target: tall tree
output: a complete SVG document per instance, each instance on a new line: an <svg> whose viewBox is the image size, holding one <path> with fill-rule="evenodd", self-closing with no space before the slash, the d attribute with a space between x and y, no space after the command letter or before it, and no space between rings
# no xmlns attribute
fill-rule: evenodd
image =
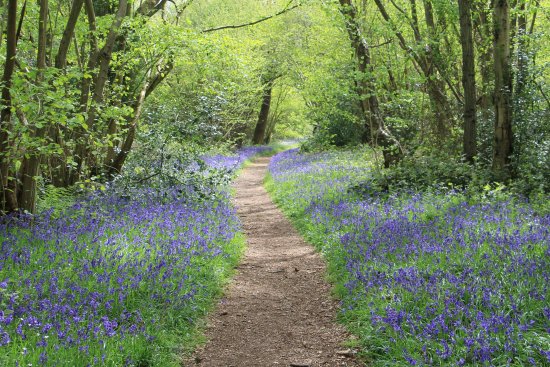
<svg viewBox="0 0 550 367"><path fill-rule="evenodd" d="M474 31L474 39L476 46L475 48L478 55L477 60L477 64L480 76L479 94L479 105L481 121L488 124L492 121L494 74L493 43L492 10L487 1L481 0L473 0L471 4L472 5L471 12L473 16L472 23Z"/></svg>
<svg viewBox="0 0 550 367"><path fill-rule="evenodd" d="M445 85L451 86L450 82L444 80L438 72L439 66L439 62L436 58L431 43L437 43L437 39L427 43L422 34L420 24L417 12L417 7L416 0L409 0L411 8L409 16L405 10L397 5L395 1L391 2L406 19L414 36L414 41L415 45L411 46L398 26L388 11L382 0L375 0L375 3L379 10L384 20L388 23L398 40L398 44L411 58L416 68L425 77L426 90L432 104L435 118L435 131L440 141L444 141L448 136L453 118L451 105L447 97ZM433 19L433 10L430 5L425 7L427 27L433 35L437 33Z"/></svg>
<svg viewBox="0 0 550 367"><path fill-rule="evenodd" d="M21 188L18 194L18 203L20 209L33 213L35 210L37 186L37 179L39 172L42 155L40 148L30 152L23 159L21 170ZM48 0L40 0L39 5L38 40L37 61L37 67L38 71L37 78L37 85L43 83L45 70L47 65L46 55L47 51L48 19ZM32 139L41 140L46 130L46 126L33 126L29 134ZM40 100L41 108L48 108ZM19 114L21 120L25 119L21 111Z"/></svg>
<svg viewBox="0 0 550 367"><path fill-rule="evenodd" d="M12 80L16 62L17 34L17 0L8 0L6 40L6 60L4 66L4 71L2 81L2 109L0 115L0 177L2 193L0 210L7 212L17 209L17 204L15 188L15 178L12 170L11 153L11 144L10 135L12 128L12 99L11 90Z"/></svg>
<svg viewBox="0 0 550 367"><path fill-rule="evenodd" d="M364 138L364 142L370 142L372 145L381 147L384 155L384 165L387 167L397 159L402 154L400 146L395 138L389 131L386 126L380 109L372 75L373 69L369 44L363 35L358 20L357 10L351 0L339 0L340 4L340 11L345 18L346 26L350 41L355 54L357 69L359 75L356 82L356 87L360 102L361 109L363 113L363 118L366 122L365 130L369 132L370 136Z"/></svg>
<svg viewBox="0 0 550 367"><path fill-rule="evenodd" d="M495 113L494 136L494 144L492 168L496 178L503 181L509 179L511 175L510 163L513 150L512 111L512 78L510 46L510 5L509 0L495 0L493 7L494 33L494 62L495 84L494 101Z"/></svg>
<svg viewBox="0 0 550 367"><path fill-rule="evenodd" d="M475 67L475 62L473 42L471 12L472 5L470 0L458 0L460 24L460 35L462 50L462 83L464 91L463 134L463 152L467 161L472 162L477 153L476 134L476 106L477 100L476 96Z"/></svg>
<svg viewBox="0 0 550 367"><path fill-rule="evenodd" d="M254 132L253 139L253 144L263 144L266 130L268 122L269 113L271 105L272 96L274 81L275 81L272 77L264 83L262 95L262 102L258 119Z"/></svg>

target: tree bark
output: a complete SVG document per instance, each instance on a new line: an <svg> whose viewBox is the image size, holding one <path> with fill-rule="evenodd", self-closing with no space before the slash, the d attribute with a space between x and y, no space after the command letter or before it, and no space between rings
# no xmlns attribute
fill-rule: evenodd
<svg viewBox="0 0 550 367"><path fill-rule="evenodd" d="M271 108L271 112L269 116L266 130L264 138L264 144L269 144L271 140L273 134L275 130L275 127L280 119L282 112L280 108L282 101L286 98L287 90L282 90L278 95L273 107ZM273 101L272 104L273 106Z"/></svg>
<svg viewBox="0 0 550 367"><path fill-rule="evenodd" d="M481 78L481 82L478 101L480 113L480 123L487 125L492 122L493 98L494 61L493 58L494 53L493 48L493 40L491 20L491 10L487 5L486 1L482 0L473 0L472 5L474 35L475 35L476 50L478 51L478 67Z"/></svg>
<svg viewBox="0 0 550 367"><path fill-rule="evenodd" d="M5 15L3 10L0 15L0 48L1 48L3 43L4 29ZM5 5L3 0L0 0L0 9L4 9L4 7Z"/></svg>
<svg viewBox="0 0 550 367"><path fill-rule="evenodd" d="M398 40L399 45L411 58L417 70L424 76L428 95L432 104L435 120L435 132L441 142L447 138L450 130L453 119L451 106L447 97L445 90L445 82L438 77L436 72L437 64L429 45L423 45L426 50L424 53L419 53L409 46L402 32L395 25L385 6L381 0L374 0L383 18L392 28ZM417 45L421 45L422 39L419 26L415 0L409 0L411 4L411 27ZM429 27L430 20L433 14L429 14L427 19ZM424 11L430 11L431 7L427 7Z"/></svg>
<svg viewBox="0 0 550 367"><path fill-rule="evenodd" d="M153 72L149 71L145 82L133 105L134 114L127 121L126 127L127 129L126 135L118 153L113 159L104 161L104 170L106 171L108 178L112 178L121 172L132 147L137 131L138 125L143 109L143 105L146 99L160 84L168 75L174 67L174 63L172 59L162 67L158 65L156 72L152 77ZM159 64L162 63L160 59Z"/></svg>
<svg viewBox="0 0 550 367"><path fill-rule="evenodd" d="M19 203L20 209L31 213L35 213L37 186L36 178L39 172L42 155L39 151L31 151L28 156L23 159L21 170L21 189L19 192ZM40 0L38 45L37 62L38 74L37 83L42 83L44 78L43 72L46 68L47 42L48 6L48 0ZM45 126L38 128L34 128L30 135L35 139L40 140L43 138L46 127ZM21 119L25 117L20 113Z"/></svg>
<svg viewBox="0 0 550 367"><path fill-rule="evenodd" d="M472 32L471 9L471 0L458 0L460 24L460 35L462 50L462 83L464 91L463 140L463 153L467 162L472 162L477 153L476 130L477 119L476 114L476 107L477 99L476 95L475 70L475 61Z"/></svg>
<svg viewBox="0 0 550 367"><path fill-rule="evenodd" d="M108 73L114 47L118 37L121 24L123 19L126 15L127 4L128 0L120 0L118 10L108 34L104 45L100 51L95 55L98 59L96 63L99 67L94 83L94 90L92 98L93 104L89 111L88 122L89 127L93 126L97 111L97 107L103 102L105 86L108 79Z"/></svg>
<svg viewBox="0 0 550 367"><path fill-rule="evenodd" d="M516 87L515 92L518 101L523 102L525 99L524 93L527 82L529 57L527 47L528 43L526 39L528 35L527 30L527 26L526 5L524 0L520 0L518 20L517 39L517 66Z"/></svg>
<svg viewBox="0 0 550 367"><path fill-rule="evenodd" d="M389 131L386 126L379 107L379 102L371 75L373 70L371 60L370 48L366 40L363 36L359 25L357 22L357 12L351 0L339 0L340 4L340 11L345 19L347 32L357 61L357 70L361 76L356 83L361 108L365 122L365 129L369 134L363 138L364 143L368 141L371 145L381 147L384 158L384 166L388 167L393 163L399 160L403 153L401 148L397 140Z"/></svg>
<svg viewBox="0 0 550 367"><path fill-rule="evenodd" d="M99 68L93 82L94 82L91 105L88 111L87 123L88 129L93 129L97 116L98 109L104 100L104 94L105 88L108 78L108 73L114 47L118 37L123 18L127 15L128 0L119 0L118 9L106 39L104 46L99 51L92 50L88 64L90 71L98 65ZM79 179L84 167L84 163L88 157L88 142L85 131L81 131L80 137L75 150L75 155L76 169L72 170L67 184L72 185ZM90 89L89 81L83 84L81 99L81 104L82 108L86 109L88 104ZM90 1L87 1L86 8L88 15L89 22L91 27L95 27L95 14L89 6Z"/></svg>
<svg viewBox="0 0 550 367"><path fill-rule="evenodd" d="M70 46L71 39L73 38L74 32L78 19L81 10L83 5L84 0L74 0L72 4L71 9L67 23L62 36L57 54L55 60L55 67L59 69L64 69L66 65L67 54Z"/></svg>
<svg viewBox="0 0 550 367"><path fill-rule="evenodd" d="M510 58L510 9L509 0L495 0L493 8L494 28L494 57L495 87L494 102L495 114L494 137L494 144L492 168L496 178L501 181L505 181L511 178L511 170L510 165L513 148L512 121L512 76Z"/></svg>
<svg viewBox="0 0 550 367"><path fill-rule="evenodd" d="M0 116L0 177L2 193L0 210L6 212L10 212L17 209L17 201L15 189L15 177L13 177L11 155L11 147L10 134L12 127L12 100L11 91L12 79L15 66L15 62L17 42L17 0L8 0L6 40L6 60L4 66L4 71L2 81L2 103L3 107Z"/></svg>
<svg viewBox="0 0 550 367"><path fill-rule="evenodd" d="M262 98L262 103L260 111L254 133L253 140L253 144L263 144L264 140L265 133L268 121L268 118L271 105L273 84L274 84L274 80L269 80L264 86Z"/></svg>
<svg viewBox="0 0 550 367"><path fill-rule="evenodd" d="M133 115L128 122L126 136L118 154L114 159L112 164L108 168L108 176L111 178L120 173L131 149L136 135L137 127L143 108L143 104L148 93L149 84L147 82L142 89L135 103Z"/></svg>

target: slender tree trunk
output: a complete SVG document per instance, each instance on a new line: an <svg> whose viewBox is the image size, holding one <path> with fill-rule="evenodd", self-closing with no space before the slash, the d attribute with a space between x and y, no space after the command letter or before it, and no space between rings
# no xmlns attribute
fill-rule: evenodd
<svg viewBox="0 0 550 367"><path fill-rule="evenodd" d="M161 59L156 67L157 71L154 77L152 71L148 72L146 80L142 88L133 105L133 115L127 119L126 130L126 135L118 153L111 161L105 161L103 169L109 178L113 178L117 174L121 172L132 147L136 135L139 122L143 109L143 105L147 97L155 90L171 71L174 65L173 60L168 61L163 67L160 67Z"/></svg>
<svg viewBox="0 0 550 367"><path fill-rule="evenodd" d="M365 130L368 131L370 136L364 137L364 142L368 141L374 146L381 146L384 157L384 164L387 168L393 163L401 158L403 152L397 140L387 129L379 107L379 102L371 75L373 70L371 60L370 48L366 40L363 36L359 25L357 22L357 12L351 0L339 0L340 4L340 10L345 19L346 25L352 48L354 49L357 62L357 70L361 75L356 84L364 119L366 123Z"/></svg>
<svg viewBox="0 0 550 367"><path fill-rule="evenodd" d="M0 47L2 47L3 41L4 32L5 16L4 11L3 10L0 15ZM4 9L4 7L5 5L3 0L0 0L0 9Z"/></svg>
<svg viewBox="0 0 550 367"><path fill-rule="evenodd" d="M119 31L123 19L127 13L128 0L119 0L118 9L106 39L104 46L98 51L92 50L88 64L90 70L98 66L99 68L94 79L93 91L91 101L91 105L87 112L88 113L87 122L88 129L93 129L97 118L98 110L104 100L104 95L105 89L108 79L108 73L114 47L119 35ZM85 131L81 131L75 151L75 155L76 169L72 170L68 182L69 185L74 184L79 178L84 168L84 164L88 157L88 142ZM83 108L87 107L90 94L90 84L87 82L83 84L81 99L81 104ZM93 11L93 5L90 9L90 1L87 0L86 5L90 27L95 27L95 14Z"/></svg>
<svg viewBox="0 0 550 367"><path fill-rule="evenodd" d="M437 63L429 46L421 44L422 40L418 19L415 0L409 0L411 4L411 26L417 46L421 46L427 48L427 52L421 53L413 50L416 48L409 46L403 34L395 25L382 0L375 0L375 3L385 21L392 27L395 34L398 39L398 44L411 58L415 66L419 73L423 74L426 82L427 93L430 99L435 118L435 132L441 142L448 137L453 119L451 106L447 97L445 89L445 82L436 74ZM432 7L426 7L425 10L428 14L427 22L429 27L432 20L433 14L429 13Z"/></svg>
<svg viewBox="0 0 550 367"><path fill-rule="evenodd" d="M271 109L264 138L264 144L269 144L271 140L273 134L275 130L275 127L280 119L282 112L280 108L282 101L286 98L287 90L282 89L278 95L273 107ZM273 106L273 101L272 104Z"/></svg>
<svg viewBox="0 0 550 367"><path fill-rule="evenodd" d="M269 113L271 105L273 85L275 81L269 80L264 86L262 98L262 103L260 111L254 133L253 140L253 144L262 144L264 141L265 132L267 127Z"/></svg>
<svg viewBox="0 0 550 367"><path fill-rule="evenodd" d="M66 62L67 56L71 41L73 37L75 28L83 5L83 0L73 0L68 20L62 36L57 54L55 60L55 67L59 69L64 69L66 66Z"/></svg>
<svg viewBox="0 0 550 367"><path fill-rule="evenodd" d="M525 91L525 87L527 83L528 71L529 56L527 48L528 43L526 38L528 35L527 30L527 26L526 5L524 0L520 0L518 20L517 39L517 68L516 85L515 93L518 97L517 99L522 103L525 99L524 93Z"/></svg>
<svg viewBox="0 0 550 367"><path fill-rule="evenodd" d="M484 125L492 122L492 114L493 104L492 102L493 92L492 88L493 84L494 72L492 26L490 21L491 17L491 12L485 1L475 0L471 3L474 17L473 21L473 25L475 33L476 48L478 51L478 67L481 78L481 84L479 92L480 122Z"/></svg>
<svg viewBox="0 0 550 367"><path fill-rule="evenodd" d="M121 24L123 19L126 15L127 5L127 0L119 0L119 7L115 19L112 24L104 46L97 55L98 59L97 64L99 67L94 83L94 89L92 98L93 104L89 111L87 123L89 127L93 126L95 121L98 107L103 103L105 87L108 80L109 65L110 65L113 50L118 37Z"/></svg>
<svg viewBox="0 0 550 367"><path fill-rule="evenodd" d="M411 8L412 25L414 32L417 45L422 46L424 52L418 56L421 61L420 65L426 79L428 94L430 98L435 117L435 127L434 131L441 142L446 140L449 135L452 126L453 118L452 110L446 92L445 81L438 75L437 71L441 69L437 58L440 54L438 43L442 37L438 37L438 32L436 28L432 4L429 0L423 0L424 7L425 21L429 35L427 40L421 35L416 0L410 0Z"/></svg>
<svg viewBox="0 0 550 367"><path fill-rule="evenodd" d="M19 193L19 203L21 209L33 213L35 212L37 187L36 179L39 173L42 154L38 151L32 151L29 156L23 159L21 170L21 189ZM47 34L48 14L48 0L40 0L38 47L37 59L38 75L37 80L38 84L42 83L44 79L43 73L46 68ZM46 127L34 129L31 134L35 139L43 139Z"/></svg>
<svg viewBox="0 0 550 367"><path fill-rule="evenodd" d="M124 164L130 152L136 135L137 127L143 108L143 104L148 93L147 92L150 86L147 82L142 89L134 106L134 112L127 125L127 131L125 139L118 154L114 159L112 164L107 167L109 177L113 177L121 172Z"/></svg>
<svg viewBox="0 0 550 367"><path fill-rule="evenodd" d="M510 162L513 149L512 120L512 76L510 58L510 11L509 0L495 0L493 9L494 25L494 53L495 89L494 102L495 112L494 141L493 160L492 167L496 178L502 181L508 180L511 176Z"/></svg>
<svg viewBox="0 0 550 367"><path fill-rule="evenodd" d="M431 97L436 117L436 131L439 138L446 140L449 136L455 120L451 104L446 92L446 84L454 94L460 103L460 98L457 94L451 83L446 76L447 73L446 66L441 63L441 46L445 47L445 44L440 45L445 39L448 46L449 42L446 38L446 32L442 35L440 31L443 27L437 30L435 19L434 12L431 0L423 0L424 5L425 21L429 34L429 45L426 49L426 64L432 65L431 75L428 79L428 83L430 83Z"/></svg>
<svg viewBox="0 0 550 367"><path fill-rule="evenodd" d="M15 62L17 42L17 0L8 0L6 43L6 60L4 66L4 71L2 81L2 103L3 107L0 116L0 177L2 193L0 211L9 212L16 210L18 206L15 189L15 177L13 177L11 151L12 144L10 138L10 133L12 129L12 101L11 92L12 78L15 66Z"/></svg>
<svg viewBox="0 0 550 367"><path fill-rule="evenodd" d="M463 151L465 158L468 162L473 162L474 158L477 153L476 132L476 104L477 100L476 96L475 69L475 61L472 32L471 9L471 0L458 0L459 7L460 25L460 35L462 50L462 83L464 91L464 107L463 126L464 130L463 139Z"/></svg>

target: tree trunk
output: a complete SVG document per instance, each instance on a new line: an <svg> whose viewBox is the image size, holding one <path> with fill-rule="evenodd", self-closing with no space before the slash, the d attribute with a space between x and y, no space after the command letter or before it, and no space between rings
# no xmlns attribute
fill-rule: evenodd
<svg viewBox="0 0 550 367"><path fill-rule="evenodd" d="M402 33L396 26L386 9L382 0L375 0L375 3L385 21L392 27L394 32L398 39L399 46L410 56L417 71L423 75L426 81L427 93L431 101L435 119L435 133L441 142L448 137L453 119L452 110L445 91L445 82L436 74L437 63L430 48L431 46L421 44L422 40L416 7L416 0L409 0L411 4L411 26L418 49L420 45L427 52L421 53L414 51L415 47L410 47ZM429 13L427 16L428 27L432 20L433 14ZM425 7L426 12L431 11L431 7Z"/></svg>
<svg viewBox="0 0 550 367"><path fill-rule="evenodd" d="M432 103L435 119L435 127L434 131L440 142L444 141L449 137L453 119L452 109L446 94L445 81L437 74L437 70L441 69L437 59L439 55L438 39L438 32L436 28L432 5L430 1L423 0L424 7L425 21L429 35L427 39L421 35L419 20L417 12L416 0L410 0L411 6L412 27L414 32L417 45L423 48L424 52L419 55L420 67L423 72L426 79L428 94Z"/></svg>
<svg viewBox="0 0 550 367"><path fill-rule="evenodd" d="M11 152L12 144L10 140L10 134L12 126L12 101L11 92L12 78L15 66L15 62L17 41L17 0L8 0L6 42L6 60L4 66L4 71L2 81L2 100L3 108L0 114L0 176L2 195L0 199L0 211L9 212L16 210L18 206L15 189L15 178L13 174L12 167Z"/></svg>
<svg viewBox="0 0 550 367"><path fill-rule="evenodd" d="M472 31L471 10L471 0L458 0L460 23L460 35L462 50L462 83L464 91L463 142L463 153L467 162L473 162L474 158L477 153L476 134L476 104L477 100L476 96L475 69L475 62Z"/></svg>
<svg viewBox="0 0 550 367"><path fill-rule="evenodd" d="M474 17L473 20L473 25L475 33L476 50L478 50L478 67L481 78L481 83L479 93L480 124L487 125L492 121L493 97L493 90L492 90L494 74L493 46L491 18L491 11L486 2L478 0L474 0L471 5Z"/></svg>
<svg viewBox="0 0 550 367"><path fill-rule="evenodd" d="M104 100L104 95L105 89L108 79L108 73L114 47L118 37L123 18L127 15L128 0L119 0L118 9L106 39L104 46L98 51L92 50L88 64L91 71L93 67L100 66L94 79L91 107L88 110L87 125L89 129L93 129L97 118L97 112ZM88 141L86 137L86 131L80 131L79 141L76 146L75 151L75 155L76 169L72 170L68 181L68 185L74 184L79 178L84 168L84 164L88 157ZM89 100L90 86L89 82L84 81L83 85L81 99L82 108L86 109ZM95 26L95 16L92 8L90 9L87 1L86 8L91 28Z"/></svg>
<svg viewBox="0 0 550 367"><path fill-rule="evenodd" d="M528 72L529 56L527 48L527 25L526 6L524 0L520 0L518 20L517 39L517 72L515 93L518 97L517 99L522 106L525 99L524 93L527 82Z"/></svg>
<svg viewBox="0 0 550 367"><path fill-rule="evenodd" d="M510 60L510 11L509 0L495 0L493 9L494 25L494 55L495 89L494 100L495 114L494 137L494 144L492 168L496 178L502 181L508 180L511 176L510 162L513 149L512 120L512 76Z"/></svg>
<svg viewBox="0 0 550 367"><path fill-rule="evenodd" d="M39 173L40 164L42 155L39 151L32 151L29 155L23 159L21 170L21 189L19 193L19 199L20 209L24 210L31 213L35 213L37 184L36 179ZM47 35L48 13L48 0L40 0L38 47L37 60L38 75L37 80L39 84L43 82L44 76L43 74L46 67ZM43 138L46 127L34 128L31 134L35 139L41 139ZM24 118L22 112L20 120Z"/></svg>
<svg viewBox="0 0 550 367"><path fill-rule="evenodd" d="M369 132L369 136L363 137L364 142L370 142L371 145L381 147L384 158L384 166L388 168L391 164L400 159L403 153L399 143L387 129L379 107L379 102L371 75L372 71L370 48L366 40L363 36L359 25L357 22L357 12L351 0L339 0L341 6L340 11L345 18L347 32L357 61L357 70L361 77L356 81L357 90L360 100L360 104L365 122L365 130Z"/></svg>
<svg viewBox="0 0 550 367"><path fill-rule="evenodd" d="M115 18L110 29L104 45L98 54L94 54L98 59L96 64L100 66L94 81L94 89L92 97L92 105L89 111L87 122L88 126L92 127L95 121L98 107L103 103L105 87L108 79L109 66L111 61L113 50L118 37L121 24L123 19L126 15L127 4L127 0L119 0L119 7Z"/></svg>
<svg viewBox="0 0 550 367"><path fill-rule="evenodd" d="M107 173L107 178L112 178L121 172L125 162L131 150L137 131L138 124L143 110L143 105L146 99L160 84L167 76L170 73L174 66L173 60L168 61L163 67L159 66L162 60L160 60L156 68L157 69L156 74L152 77L152 71L148 71L146 80L142 88L133 105L133 115L128 118L126 126L127 129L126 136L120 147L118 154L114 158L109 161L105 160L104 164L103 171Z"/></svg>
<svg viewBox="0 0 550 367"><path fill-rule="evenodd" d="M4 29L5 19L5 15L3 10L5 5L3 0L0 0L0 9L2 9L1 13L0 14L0 48L1 48L3 43Z"/></svg>
<svg viewBox="0 0 550 367"><path fill-rule="evenodd" d="M270 79L264 86L263 92L261 109L258 117L258 121L255 128L253 139L253 144L263 144L264 140L265 133L268 121L269 112L271 107L272 93L274 81Z"/></svg>
<svg viewBox="0 0 550 367"><path fill-rule="evenodd" d="M67 55L70 45L71 39L73 38L74 32L84 0L74 0L72 4L71 9L67 23L62 36L57 54L55 60L55 67L59 69L64 69L66 66L66 61Z"/></svg>
<svg viewBox="0 0 550 367"><path fill-rule="evenodd" d="M136 135L137 127L143 108L143 104L147 95L148 95L149 84L147 82L142 89L134 106L134 112L132 117L127 124L127 134L118 154L114 159L111 165L107 167L109 179L120 173L131 149Z"/></svg>

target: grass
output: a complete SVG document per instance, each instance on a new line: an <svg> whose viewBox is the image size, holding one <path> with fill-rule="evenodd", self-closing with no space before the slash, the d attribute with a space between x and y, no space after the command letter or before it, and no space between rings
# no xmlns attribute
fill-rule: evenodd
<svg viewBox="0 0 550 367"><path fill-rule="evenodd" d="M244 251L245 241L226 187L219 187L217 195L199 196L185 194L185 188L175 187L171 189L164 188L161 201L156 191L142 188L126 195L107 189L64 205L62 210L48 210L34 217L5 217L0 225L0 366L179 366L183 355L202 341L201 332L204 317L215 304ZM253 149L237 156L240 164L258 152ZM235 160L224 158L227 165L220 168L235 167Z"/></svg>
<svg viewBox="0 0 550 367"><path fill-rule="evenodd" d="M314 244L327 260L330 279L334 282L336 295L342 300L341 319L357 337L362 356L374 366L513 366L550 365L550 315L549 298L550 262L549 215L536 212L537 204L512 196L487 197L483 195L471 196L463 192L453 191L374 193L369 196L360 195L354 188L360 183L368 182L371 161L360 152L339 152L301 155L293 151L280 154L272 160L266 186L276 201L308 240Z"/></svg>

